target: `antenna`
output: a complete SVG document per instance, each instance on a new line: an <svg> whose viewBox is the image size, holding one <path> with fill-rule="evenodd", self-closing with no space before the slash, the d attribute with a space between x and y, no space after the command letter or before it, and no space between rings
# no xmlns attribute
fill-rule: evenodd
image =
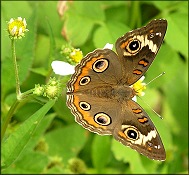
<svg viewBox="0 0 189 175"><path fill-rule="evenodd" d="M135 91L138 91L144 88L144 86L147 86L148 85L155 80L165 74L165 72L163 72L151 80L147 83L144 84L146 85L144 85Z"/></svg>
<svg viewBox="0 0 189 175"><path fill-rule="evenodd" d="M155 80L165 74L165 72L163 72L151 80L146 84L137 90L137 91L143 88L143 87L148 85ZM159 118L163 119L163 117L159 114L148 104L139 96L138 97L152 110Z"/></svg>
<svg viewBox="0 0 189 175"><path fill-rule="evenodd" d="M138 96L150 109L161 119L163 119L163 117L159 114L148 104L139 96Z"/></svg>
<svg viewBox="0 0 189 175"><path fill-rule="evenodd" d="M146 86L161 76L165 74L165 72L162 72L162 73L158 75L158 76L154 78L146 84Z"/></svg>

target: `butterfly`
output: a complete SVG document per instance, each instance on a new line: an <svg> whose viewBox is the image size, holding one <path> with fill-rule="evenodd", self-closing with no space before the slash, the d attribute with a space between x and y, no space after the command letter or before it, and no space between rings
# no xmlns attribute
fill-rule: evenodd
<svg viewBox="0 0 189 175"><path fill-rule="evenodd" d="M87 54L75 68L75 72L71 77L67 84L67 104L75 118L76 122L89 131L102 135L113 135L113 137L124 145L128 146L151 159L158 160L165 160L166 156L165 150L159 134L149 116L139 104L132 100L136 93L132 86L135 83L144 75L153 61L163 41L167 27L167 21L163 19L159 19L157 20L153 20L143 27L133 30L118 38L115 44L116 52L110 49L97 49Z"/></svg>

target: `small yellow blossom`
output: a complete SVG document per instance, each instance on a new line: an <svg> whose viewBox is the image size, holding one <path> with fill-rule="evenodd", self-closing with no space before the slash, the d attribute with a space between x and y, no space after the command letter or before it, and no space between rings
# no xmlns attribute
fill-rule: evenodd
<svg viewBox="0 0 189 175"><path fill-rule="evenodd" d="M30 31L26 28L27 24L25 19L24 17L23 21L21 17L16 18L18 19L13 19L12 17L8 23L8 29L7 29L9 33L10 38L13 39L19 39L25 36L25 32Z"/></svg>
<svg viewBox="0 0 189 175"><path fill-rule="evenodd" d="M79 49L73 49L71 53L70 52L70 57L75 63L79 63L83 57L83 54L81 50Z"/></svg>
<svg viewBox="0 0 189 175"><path fill-rule="evenodd" d="M63 45L61 49L61 52L60 52L64 57L65 55L65 57L67 61L68 62L73 65L74 65L80 62L83 57L83 54L81 50L79 49L74 48L71 46L67 44L68 45Z"/></svg>
<svg viewBox="0 0 189 175"><path fill-rule="evenodd" d="M146 89L146 84L144 83L142 83L145 77L143 75L137 82L132 85L132 88L135 90L136 94L136 95L140 96L144 96L145 94L146 93L142 91Z"/></svg>

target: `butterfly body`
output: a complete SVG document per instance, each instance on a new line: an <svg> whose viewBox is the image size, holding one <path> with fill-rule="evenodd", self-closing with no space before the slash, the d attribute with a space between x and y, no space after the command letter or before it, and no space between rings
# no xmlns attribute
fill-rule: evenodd
<svg viewBox="0 0 189 175"><path fill-rule="evenodd" d="M137 94L131 86L143 76L153 61L159 49L165 35L167 24L166 20L153 20L146 26L132 31L125 34L116 41L116 49L117 53L109 49L97 49L86 55L76 67L75 71L67 85L68 90L67 95L67 104L78 123L90 131L103 135L113 135L116 140L127 146L152 159L161 160L165 160L165 151L159 135L154 125L148 115L141 106L131 99Z"/></svg>

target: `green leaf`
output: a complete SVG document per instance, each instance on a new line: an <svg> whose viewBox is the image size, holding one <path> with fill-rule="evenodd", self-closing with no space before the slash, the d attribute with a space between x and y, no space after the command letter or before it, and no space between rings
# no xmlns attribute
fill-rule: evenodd
<svg viewBox="0 0 189 175"><path fill-rule="evenodd" d="M37 127L36 130L33 135L31 139L29 140L28 145L25 151L24 150L24 154L27 154L26 150L27 152L27 150L30 151L37 145L41 137L45 132L48 128L52 122L55 116L55 115L56 114L53 113L45 115L45 118L44 116L41 122Z"/></svg>
<svg viewBox="0 0 189 175"><path fill-rule="evenodd" d="M104 47L106 43L114 44L115 47L115 43L117 39L117 38L121 36L130 30L125 24L116 21L112 22L112 21L105 24L104 24L97 29L94 34L94 38L93 41L96 48L102 48Z"/></svg>
<svg viewBox="0 0 189 175"><path fill-rule="evenodd" d="M41 68L45 70L46 72L47 70L47 59L49 58L49 54L50 46L49 36L47 36L43 34L38 33L37 38L38 36L37 40L35 52L36 56L35 61L33 67L36 68L40 67ZM42 75L43 75L44 71L41 71ZM37 71L36 73L38 73Z"/></svg>
<svg viewBox="0 0 189 175"><path fill-rule="evenodd" d="M146 174L147 172L140 159L140 154L134 150L133 150L130 148L123 145L117 141L113 139L112 150L116 159L120 161L124 161L125 163L129 163L130 165L131 172L134 174Z"/></svg>
<svg viewBox="0 0 189 175"><path fill-rule="evenodd" d="M97 173L105 173L104 170L104 168L107 164L110 158L110 141L111 137L109 136L103 136L95 135L94 138L94 140L92 144L92 161L94 166L97 170Z"/></svg>
<svg viewBox="0 0 189 175"><path fill-rule="evenodd" d="M188 129L188 69L187 64L183 64L183 62L179 62L181 63L177 65L179 69L176 73L177 74L172 74L173 78L171 83L170 81L165 88L164 90L167 95L166 98L167 102L172 110L172 119L173 117L176 122L177 127L177 134L178 135L174 136L175 141L177 138L179 141L178 149L182 150L186 149L188 140L188 132L185 131Z"/></svg>
<svg viewBox="0 0 189 175"><path fill-rule="evenodd" d="M23 158L19 160L13 165L15 166L11 166L5 170L2 171L2 174L42 174L45 166L46 167L47 167L49 162L49 160L47 156L42 153L38 152L30 151L22 157Z"/></svg>
<svg viewBox="0 0 189 175"><path fill-rule="evenodd" d="M79 152L83 147L85 143L87 138L86 136L86 132L88 132L79 125L77 124L73 124L71 125L63 127L65 128L60 128L47 133L45 136L45 139L49 146L49 154L53 156L54 155L56 155L62 157L64 163L67 163L69 159L77 156Z"/></svg>
<svg viewBox="0 0 189 175"><path fill-rule="evenodd" d="M57 12L57 2L55 1L49 1L45 3L42 1L33 1L29 2L33 5L33 8L35 8L35 4L38 3L38 7L40 10L38 12L38 24L40 31L37 32L43 35L49 36L49 25L52 27L53 34L55 38L59 38L61 37L61 33L62 25L61 19L58 13ZM48 24L47 23L47 19L48 21L49 24Z"/></svg>
<svg viewBox="0 0 189 175"><path fill-rule="evenodd" d="M167 44L166 43L162 45L154 61L149 69L146 74L146 77L145 82L148 83L148 82L156 77L163 72L165 72L165 74L153 82L149 84L149 86L157 89L160 88L162 88L168 84L173 81L174 77L173 74L177 74L179 72L178 67L178 63L179 65L182 61L179 57L178 53Z"/></svg>
<svg viewBox="0 0 189 175"><path fill-rule="evenodd" d="M32 68L30 69L32 73L33 72L37 74L44 76L46 76L48 72L47 71L45 68L46 67L40 67L36 68Z"/></svg>
<svg viewBox="0 0 189 175"><path fill-rule="evenodd" d="M3 171L3 174L11 174L14 172L15 175L15 172L19 172L25 174L32 174L41 173L46 166L49 161L46 154L45 156L43 151L43 154L34 152L33 150L34 148L38 143L42 135L46 130L47 129L54 118L55 116L55 114L49 114L51 115L46 115L42 120L40 124L36 129L35 133L33 135L29 141L27 145L18 158L14 163L14 166L10 166ZM38 164L34 164L30 162L37 162L36 161L41 163Z"/></svg>
<svg viewBox="0 0 189 175"><path fill-rule="evenodd" d="M55 57L55 53L56 47L55 39L52 27L50 24L50 21L47 20L48 32L49 32L50 44L49 58L48 61L48 68L51 68L51 63Z"/></svg>
<svg viewBox="0 0 189 175"><path fill-rule="evenodd" d="M53 107L53 108L56 112L57 116L67 122L68 124L73 123L74 123L74 117L69 108L65 105L66 103L66 89L63 89L62 96L63 97L58 99Z"/></svg>
<svg viewBox="0 0 189 175"><path fill-rule="evenodd" d="M45 115L54 104L55 102L56 101L52 100L47 103L40 109L29 118L12 134L2 143L2 156L3 168L6 168L10 166L18 157L24 149L31 138L35 132L36 129Z"/></svg>
<svg viewBox="0 0 189 175"><path fill-rule="evenodd" d="M115 22L119 22L120 24L120 22L124 24L129 24L129 23L131 19L129 15L130 15L130 10L131 12L130 6L126 5L129 3L130 5L130 2L128 1L102 1L104 2L104 6L106 6L105 13L107 21L107 22L115 24L113 23ZM122 11L125 13L120 13ZM115 14L119 14L120 15L115 15ZM112 33L114 33L113 31ZM116 25L115 26L116 28Z"/></svg>
<svg viewBox="0 0 189 175"><path fill-rule="evenodd" d="M179 2L174 1L176 2L172 1L148 1L150 2L146 2L152 4L160 10L163 11L163 10L167 10L170 6L174 4L174 5L178 3Z"/></svg>
<svg viewBox="0 0 189 175"><path fill-rule="evenodd" d="M168 28L165 39L166 39L166 41L172 48L181 53L187 58L188 58L188 13L184 13L181 11L180 11L176 13L172 13L166 16L166 18L168 21ZM186 27L183 27L184 26Z"/></svg>
<svg viewBox="0 0 189 175"><path fill-rule="evenodd" d="M71 42L73 46L79 46L85 43L88 38L91 31L93 27L93 22L91 20L87 19L83 20L80 16L71 16L70 14L69 21L68 19L65 23L65 26L66 34L68 38ZM79 28L82 28L82 30L78 31ZM83 26L86 25L86 26L84 29Z"/></svg>
<svg viewBox="0 0 189 175"><path fill-rule="evenodd" d="M100 8L100 4L101 3L92 1L88 2L82 2L78 1L71 5L68 12L68 16L65 22L65 30L66 38L68 38L74 46L80 46L86 42L95 24L101 23L104 19L105 18L103 10ZM90 6L92 8L87 8Z"/></svg>

